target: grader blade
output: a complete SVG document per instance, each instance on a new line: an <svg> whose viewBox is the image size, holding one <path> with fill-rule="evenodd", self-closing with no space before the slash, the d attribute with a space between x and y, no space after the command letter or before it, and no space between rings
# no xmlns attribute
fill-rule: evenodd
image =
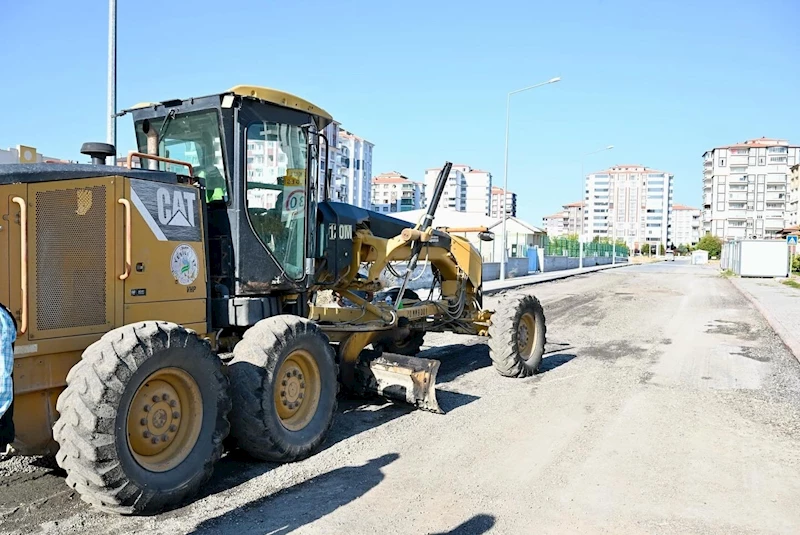
<svg viewBox="0 0 800 535"><path fill-rule="evenodd" d="M440 414L444 413L437 402L435 386L440 363L436 360L407 356L393 353L385 353L368 362L369 373L365 386L367 390L387 398L412 404L421 409Z"/></svg>

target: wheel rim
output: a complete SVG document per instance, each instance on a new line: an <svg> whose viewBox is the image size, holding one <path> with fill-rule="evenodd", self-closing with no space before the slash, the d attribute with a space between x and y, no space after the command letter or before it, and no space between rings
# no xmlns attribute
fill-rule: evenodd
<svg viewBox="0 0 800 535"><path fill-rule="evenodd" d="M201 430L203 417L202 396L195 380L184 370L177 368L163 368L148 376L137 390L128 409L127 422L128 444L134 458L143 468L155 472L164 472L177 466L189 455L197 441Z"/></svg>
<svg viewBox="0 0 800 535"><path fill-rule="evenodd" d="M287 429L293 431L299 431L308 425L315 415L319 402L321 390L320 372L316 362L310 353L305 350L296 350L289 354L280 367L275 381L274 394L274 402L282 425Z"/></svg>
<svg viewBox="0 0 800 535"><path fill-rule="evenodd" d="M532 355L536 330L535 317L530 313L524 313L520 319L517 329L517 342L519 353L526 360Z"/></svg>

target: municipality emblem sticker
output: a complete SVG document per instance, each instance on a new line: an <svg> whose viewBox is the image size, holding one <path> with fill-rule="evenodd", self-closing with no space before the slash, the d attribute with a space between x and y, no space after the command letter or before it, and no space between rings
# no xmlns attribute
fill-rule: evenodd
<svg viewBox="0 0 800 535"><path fill-rule="evenodd" d="M193 248L189 245L185 244L180 244L174 251L171 258L171 272L178 283L182 285L188 285L196 280L198 273L198 258Z"/></svg>

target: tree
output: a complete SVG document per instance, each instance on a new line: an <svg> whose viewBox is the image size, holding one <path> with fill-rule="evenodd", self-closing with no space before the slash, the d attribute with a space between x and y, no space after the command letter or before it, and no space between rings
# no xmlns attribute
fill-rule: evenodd
<svg viewBox="0 0 800 535"><path fill-rule="evenodd" d="M677 249L680 254L682 255L686 255L690 252L690 248L689 246L685 244L680 244Z"/></svg>
<svg viewBox="0 0 800 535"><path fill-rule="evenodd" d="M665 247L663 243L659 244L659 253L660 255L664 255L666 251Z"/></svg>
<svg viewBox="0 0 800 535"><path fill-rule="evenodd" d="M701 238L697 245L696 249L708 251L709 257L718 257L721 255L722 243L723 243L721 239L708 233Z"/></svg>

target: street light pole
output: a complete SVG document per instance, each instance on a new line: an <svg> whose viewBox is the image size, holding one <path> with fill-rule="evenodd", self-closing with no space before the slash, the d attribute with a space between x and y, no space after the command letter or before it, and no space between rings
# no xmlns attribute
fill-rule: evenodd
<svg viewBox="0 0 800 535"><path fill-rule="evenodd" d="M508 164L509 142L510 108L510 99L513 94L523 92L560 81L561 77L555 77L547 81L520 89L512 91L507 94L507 109L506 118L505 141L504 172L504 182L502 204L502 247L500 269L500 280L505 280L506 270L507 242L507 207L508 185Z"/></svg>
<svg viewBox="0 0 800 535"><path fill-rule="evenodd" d="M107 143L113 145L116 149L116 109L117 105L116 96L116 52L117 0L109 0L108 54L107 107ZM111 155L112 160L110 165L116 164L116 155Z"/></svg>
<svg viewBox="0 0 800 535"><path fill-rule="evenodd" d="M578 234L579 248L579 268L583 268L584 248L583 243L584 223L586 204L584 196L585 196L585 184L584 163L585 157L604 151L614 149L613 145L581 155L581 192L579 204L576 210L576 232L578 228L577 211L581 211L580 226L580 230Z"/></svg>

